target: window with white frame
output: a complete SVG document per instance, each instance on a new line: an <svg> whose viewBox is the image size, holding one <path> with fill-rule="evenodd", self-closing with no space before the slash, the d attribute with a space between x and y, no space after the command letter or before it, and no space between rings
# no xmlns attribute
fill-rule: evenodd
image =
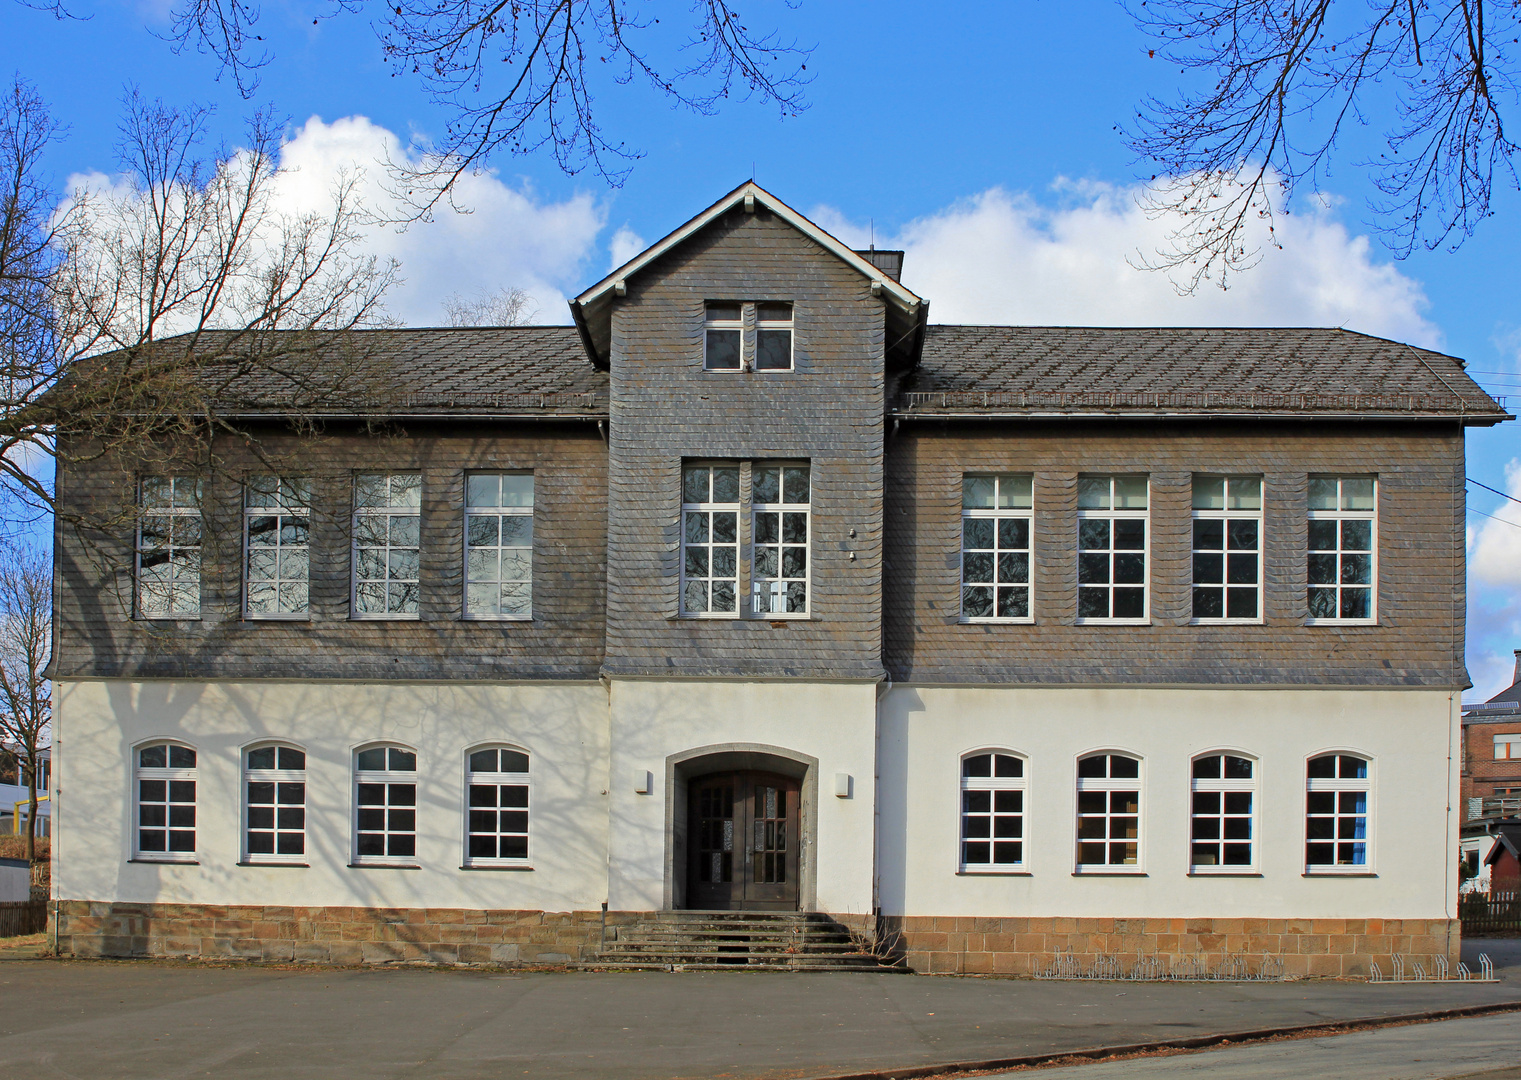
<svg viewBox="0 0 1521 1080"><path fill-rule="evenodd" d="M136 821L134 855L139 859L159 861L194 861L196 851L197 753L194 748L174 743L161 742L140 747L135 752L135 781Z"/></svg>
<svg viewBox="0 0 1521 1080"><path fill-rule="evenodd" d="M738 617L738 528L740 508L740 468L737 462L686 465L683 470L681 613L688 616Z"/></svg>
<svg viewBox="0 0 1521 1080"><path fill-rule="evenodd" d="M530 618L532 613L532 571L534 476L530 473L469 473L466 478L465 534L466 538L466 590L464 611L467 618Z"/></svg>
<svg viewBox="0 0 1521 1080"><path fill-rule="evenodd" d="M1026 785L1025 762L1021 756L1002 751L980 751L963 756L961 764L961 844L960 865L963 872L1016 870L1024 867L1024 805Z"/></svg>
<svg viewBox="0 0 1521 1080"><path fill-rule="evenodd" d="M1140 864L1140 762L1138 758L1121 753L1100 753L1084 757L1078 761L1077 797L1077 871L1084 872L1138 868Z"/></svg>
<svg viewBox="0 0 1521 1080"><path fill-rule="evenodd" d="M357 751L355 762L355 863L394 863L397 859L413 859L416 854L417 757L413 750L397 746L376 746Z"/></svg>
<svg viewBox="0 0 1521 1080"><path fill-rule="evenodd" d="M1078 481L1078 622L1144 623L1147 618L1149 585L1148 564L1148 478L1143 475L1082 475Z"/></svg>
<svg viewBox="0 0 1521 1080"><path fill-rule="evenodd" d="M1311 758L1307 764L1306 822L1306 868L1309 873L1366 872L1370 866L1369 834L1370 760L1355 754L1331 753Z"/></svg>
<svg viewBox="0 0 1521 1080"><path fill-rule="evenodd" d="M417 473L359 474L355 479L354 548L352 613L355 618L417 618L419 610L420 582L420 524L421 476Z"/></svg>
<svg viewBox="0 0 1521 1080"><path fill-rule="evenodd" d="M1261 621L1262 543L1262 477L1256 476L1195 475L1193 479L1193 620L1198 623Z"/></svg>
<svg viewBox="0 0 1521 1080"><path fill-rule="evenodd" d="M201 608L202 526L202 487L200 479L180 476L143 476L140 486L136 555L137 610L141 618L178 618L198 616Z"/></svg>
<svg viewBox="0 0 1521 1080"><path fill-rule="evenodd" d="M806 464L774 464L757 462L752 465L751 495L752 511L752 610L756 615L801 616L809 613L810 467Z"/></svg>
<svg viewBox="0 0 1521 1080"><path fill-rule="evenodd" d="M288 745L265 745L245 751L245 859L251 863L277 863L300 862L305 855L306 757L304 750Z"/></svg>
<svg viewBox="0 0 1521 1080"><path fill-rule="evenodd" d="M1494 760L1512 760L1521 759L1521 734L1504 734L1493 736Z"/></svg>
<svg viewBox="0 0 1521 1080"><path fill-rule="evenodd" d="M529 855L530 758L528 754L518 749L502 747L473 750L467 756L467 790L468 794L466 856L467 865L525 865Z"/></svg>
<svg viewBox="0 0 1521 1080"><path fill-rule="evenodd" d="M245 565L244 602L245 618L258 619L303 618L309 613L311 489L310 480L257 477L249 479L245 492L244 527Z"/></svg>
<svg viewBox="0 0 1521 1080"><path fill-rule="evenodd" d="M1190 872L1194 873L1251 872L1256 866L1254 836L1255 762L1252 758L1224 753L1211 753L1195 757L1192 764Z"/></svg>
<svg viewBox="0 0 1521 1080"><path fill-rule="evenodd" d="M1031 621L1031 545L1033 502L1033 477L1029 474L967 475L963 479L962 540L962 617L969 621Z"/></svg>
<svg viewBox="0 0 1521 1080"><path fill-rule="evenodd" d="M755 367L757 371L782 371L791 370L793 366L793 305L788 302L758 302L756 306L756 342Z"/></svg>
<svg viewBox="0 0 1521 1080"><path fill-rule="evenodd" d="M1376 610L1376 478L1369 476L1310 476L1308 494L1308 618L1312 622L1373 622Z"/></svg>
<svg viewBox="0 0 1521 1080"><path fill-rule="evenodd" d="M708 302L705 307L705 368L709 370L740 370L742 366L743 310L739 302Z"/></svg>

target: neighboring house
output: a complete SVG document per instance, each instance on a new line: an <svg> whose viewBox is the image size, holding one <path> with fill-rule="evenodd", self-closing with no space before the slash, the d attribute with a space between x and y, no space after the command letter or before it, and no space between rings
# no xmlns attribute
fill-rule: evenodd
<svg viewBox="0 0 1521 1080"><path fill-rule="evenodd" d="M1514 892L1521 888L1521 824L1507 824L1496 828L1493 841L1484 861L1491 890Z"/></svg>
<svg viewBox="0 0 1521 1080"><path fill-rule="evenodd" d="M1337 329L1128 329L929 325L927 303L898 280L901 252L854 251L748 182L573 300L574 327L364 331L340 341L406 392L384 417L371 401L335 402L316 435L281 427L287 387L233 385L262 445L219 439L217 473L118 460L65 471L60 488L70 509L140 501L140 530L82 541L60 528L55 699L60 779L70 787L54 843L58 946L67 953L205 953L309 959L592 960L604 931L667 908L825 911L923 970L1033 972L1062 952L1220 961L1226 952L1276 955L1290 974L1358 974L1391 952L1456 959L1457 734L1464 661L1464 429L1508 418L1450 356ZM136 581L100 562L113 549Z"/></svg>
<svg viewBox="0 0 1521 1080"><path fill-rule="evenodd" d="M1516 669L1512 685L1485 702L1465 705L1462 711L1462 761L1461 796L1464 809L1460 848L1472 875L1467 887L1481 890L1490 887L1490 863L1487 856L1502 825L1521 824L1521 650L1516 650Z"/></svg>
<svg viewBox="0 0 1521 1080"><path fill-rule="evenodd" d="M28 777L25 769L17 764L19 758L11 747L0 747L0 791L0 836L24 831L29 799ZM40 765L38 781L38 836L50 836L52 803L50 795L51 750L46 748L40 752Z"/></svg>

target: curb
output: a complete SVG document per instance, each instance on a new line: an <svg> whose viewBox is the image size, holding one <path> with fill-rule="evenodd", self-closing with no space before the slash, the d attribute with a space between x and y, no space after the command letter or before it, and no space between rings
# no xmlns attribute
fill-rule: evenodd
<svg viewBox="0 0 1521 1080"><path fill-rule="evenodd" d="M913 1080L1054 1064L1083 1064L1072 1059L1100 1060L1112 1057L1173 1049L1203 1049L1228 1043L1234 1046L1285 1036L1309 1036L1318 1033L1347 1033L1350 1029L1361 1030L1521 1011L1521 999L1489 1004L1402 1014L1395 1014L1195 1036L1135 1043L1092 1047L1004 1058L955 1062L858 1072L822 1074L809 1080Z"/></svg>

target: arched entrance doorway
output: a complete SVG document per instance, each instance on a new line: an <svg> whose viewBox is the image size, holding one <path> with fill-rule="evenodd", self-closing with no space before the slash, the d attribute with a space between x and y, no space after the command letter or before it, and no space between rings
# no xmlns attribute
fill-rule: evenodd
<svg viewBox="0 0 1521 1080"><path fill-rule="evenodd" d="M701 910L812 910L815 903L814 818L817 801L817 761L811 757L782 748L756 744L724 744L685 751L667 758L667 792L666 907Z"/></svg>

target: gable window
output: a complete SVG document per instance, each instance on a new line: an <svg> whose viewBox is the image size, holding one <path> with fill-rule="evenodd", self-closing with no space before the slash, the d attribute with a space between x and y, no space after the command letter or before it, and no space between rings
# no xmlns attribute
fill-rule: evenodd
<svg viewBox="0 0 1521 1080"><path fill-rule="evenodd" d="M140 485L136 559L137 604L139 617L151 619L199 616L202 555L202 486L198 478L155 476L143 478Z"/></svg>
<svg viewBox="0 0 1521 1080"><path fill-rule="evenodd" d="M742 365L743 313L740 303L708 302L705 311L705 368L709 370L740 370Z"/></svg>
<svg viewBox="0 0 1521 1080"><path fill-rule="evenodd" d="M1261 587L1262 479L1257 476L1218 476L1196 475L1193 479L1193 620L1199 623L1262 621Z"/></svg>
<svg viewBox="0 0 1521 1080"><path fill-rule="evenodd" d="M961 764L961 830L960 865L963 872L1023 869L1024 807L1026 783L1024 758L1011 753L998 751L981 751L963 756Z"/></svg>
<svg viewBox="0 0 1521 1080"><path fill-rule="evenodd" d="M421 476L416 473L360 474L355 477L354 554L352 613L355 618L417 618L419 609L420 531Z"/></svg>
<svg viewBox="0 0 1521 1080"><path fill-rule="evenodd" d="M683 470L681 614L692 616L736 617L738 613L738 526L740 507L740 468L738 463L687 465Z"/></svg>
<svg viewBox="0 0 1521 1080"><path fill-rule="evenodd" d="M529 618L532 614L532 569L534 476L530 473L470 473L466 479L465 535L466 539L466 578L465 613L466 618Z"/></svg>
<svg viewBox="0 0 1521 1080"><path fill-rule="evenodd" d="M393 863L400 859L413 859L416 853L417 756L414 751L398 746L377 746L358 751L355 760L355 863Z"/></svg>
<svg viewBox="0 0 1521 1080"><path fill-rule="evenodd" d="M1078 622L1143 623L1147 620L1149 592L1147 527L1148 517L1148 478L1143 475L1083 475L1078 480Z"/></svg>
<svg viewBox="0 0 1521 1080"><path fill-rule="evenodd" d="M1308 494L1308 613L1310 622L1373 622L1375 618L1376 543L1376 479L1369 476L1310 476Z"/></svg>
<svg viewBox="0 0 1521 1080"><path fill-rule="evenodd" d="M805 464L779 465L755 463L752 467L752 611L758 615L806 615L808 611L809 571L810 468Z"/></svg>
<svg viewBox="0 0 1521 1080"><path fill-rule="evenodd" d="M1195 758L1192 765L1190 873L1251 872L1255 866L1254 827L1255 764L1252 759L1232 754L1212 753Z"/></svg>
<svg viewBox="0 0 1521 1080"><path fill-rule="evenodd" d="M1511 734L1497 735L1493 737L1494 760L1510 760L1521 759L1521 734Z"/></svg>
<svg viewBox="0 0 1521 1080"><path fill-rule="evenodd" d="M963 480L962 539L962 617L968 621L1031 621L1030 585L1033 482L1031 474L968 475Z"/></svg>
<svg viewBox="0 0 1521 1080"><path fill-rule="evenodd" d="M309 613L310 527L311 486L308 480L289 480L258 476L249 480L245 494L244 527L245 565L245 617L256 619L301 618Z"/></svg>
<svg viewBox="0 0 1521 1080"><path fill-rule="evenodd" d="M467 787L468 795L466 865L525 865L529 854L529 755L513 748L487 748L469 752L467 759Z"/></svg>
<svg viewBox="0 0 1521 1080"><path fill-rule="evenodd" d="M268 745L247 750L245 756L245 859L251 863L299 863L305 854L306 758L304 750L289 745Z"/></svg>
<svg viewBox="0 0 1521 1080"><path fill-rule="evenodd" d="M1100 753L1081 758L1078 763L1077 798L1077 872L1138 869L1140 864L1140 760L1132 756L1118 753Z"/></svg>
<svg viewBox="0 0 1521 1080"><path fill-rule="evenodd" d="M791 370L793 366L793 304L783 302L763 302L756 305L756 343L755 366L756 371L777 370Z"/></svg>
<svg viewBox="0 0 1521 1080"><path fill-rule="evenodd" d="M1367 872L1370 864L1369 829L1370 761L1356 754L1326 754L1310 759L1307 765L1306 823L1306 869L1308 873Z"/></svg>
<svg viewBox="0 0 1521 1080"><path fill-rule="evenodd" d="M134 854L140 860L194 862L196 849L196 776L197 754L193 748L173 743L157 743L138 748L136 752L135 785L136 819Z"/></svg>

